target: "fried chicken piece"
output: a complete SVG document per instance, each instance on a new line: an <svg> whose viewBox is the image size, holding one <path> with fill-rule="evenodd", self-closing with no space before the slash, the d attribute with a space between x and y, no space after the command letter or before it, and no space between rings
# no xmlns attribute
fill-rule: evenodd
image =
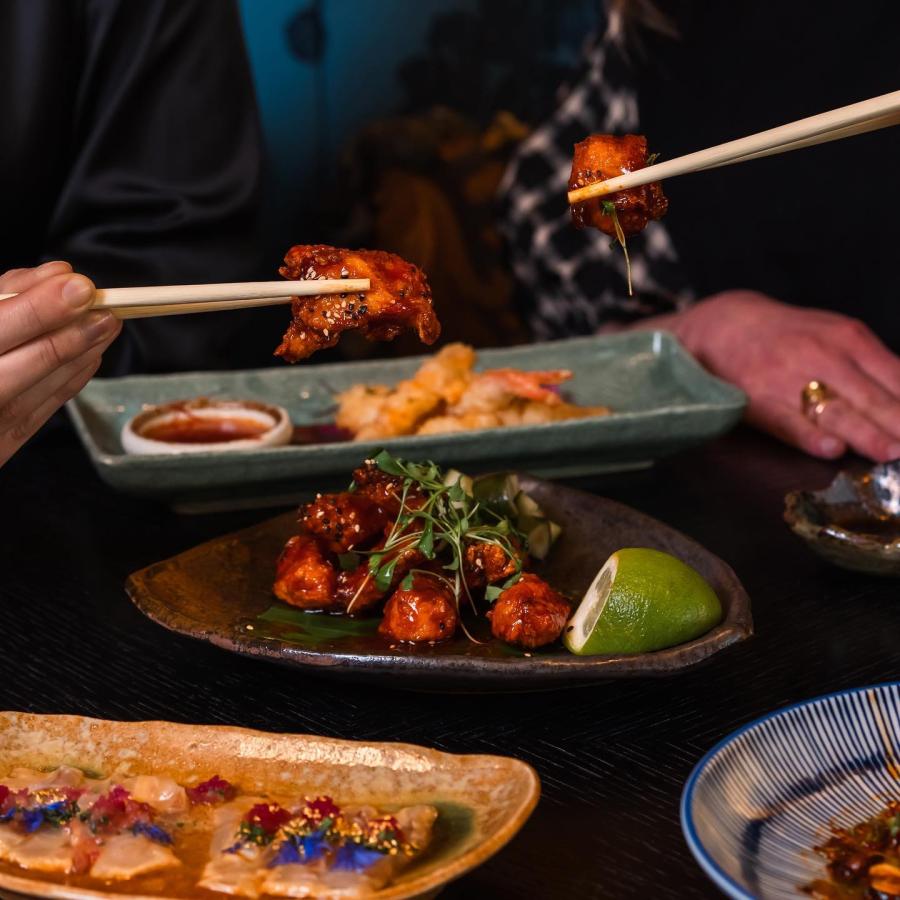
<svg viewBox="0 0 900 900"><path fill-rule="evenodd" d="M455 598L451 589L442 580L427 574L415 574L410 590L397 590L390 598L385 606L384 617L379 627L378 632L389 639L404 642L435 642L449 639L455 632L458 622L458 613Z"/></svg>
<svg viewBox="0 0 900 900"><path fill-rule="evenodd" d="M376 502L393 520L399 514L404 489L402 477L384 472L373 460L367 460L353 472L353 480L356 486L355 493ZM405 502L407 509L418 509L424 502L425 498L414 484L407 490Z"/></svg>
<svg viewBox="0 0 900 900"><path fill-rule="evenodd" d="M515 585L502 592L487 615L491 622L492 635L507 643L530 649L548 644L558 639L571 612L569 602L539 577L531 573L525 573Z"/></svg>
<svg viewBox="0 0 900 900"><path fill-rule="evenodd" d="M661 218L667 212L668 202L658 181L571 205L572 220L578 228L592 226L613 237L617 237L613 217L603 211L603 202L613 202L622 231L626 237L640 233L651 220ZM645 136L628 134L623 136L593 135L575 145L572 169L569 181L569 191L643 168L647 165L647 144Z"/></svg>
<svg viewBox="0 0 900 900"><path fill-rule="evenodd" d="M309 533L317 535L326 541L329 549L336 553L343 553L365 544L381 533L392 520L384 509L375 501L360 493L341 492L334 494L318 494L314 500L300 507L299 522Z"/></svg>
<svg viewBox="0 0 900 900"><path fill-rule="evenodd" d="M505 579L513 575L517 569L517 559L510 556L502 546L484 541L470 541L465 548L463 558L463 573L466 583L470 589L478 589Z"/></svg>
<svg viewBox="0 0 900 900"><path fill-rule="evenodd" d="M327 552L320 540L313 535L301 534L289 538L276 564L276 575L273 590L278 598L290 604L304 609L319 610L330 610L340 607L336 595L337 573L327 556Z"/></svg>
<svg viewBox="0 0 900 900"><path fill-rule="evenodd" d="M352 615L359 615L375 607L384 597L386 592L381 590L377 586L367 560L353 569L338 572L336 593L339 604L348 613Z"/></svg>
<svg viewBox="0 0 900 900"><path fill-rule="evenodd" d="M342 249L321 245L296 245L289 250L279 273L286 278L296 280L366 278L370 279L370 289L363 293L326 295L292 298L293 319L275 353L289 362L295 362L337 343L342 332L351 329L358 329L370 340L390 341L407 328L415 328L424 344L432 344L440 334L440 325L433 310L431 290L423 273L415 266L395 255L383 251Z"/></svg>
<svg viewBox="0 0 900 900"><path fill-rule="evenodd" d="M412 544L389 552L383 559L382 563L388 563L392 558L397 557L390 586L383 590L377 586L375 576L370 572L368 559L353 570L339 572L337 579L337 599L350 615L358 615L376 606L390 590L394 590L409 570L426 560L424 554ZM375 551L380 548L376 544Z"/></svg>

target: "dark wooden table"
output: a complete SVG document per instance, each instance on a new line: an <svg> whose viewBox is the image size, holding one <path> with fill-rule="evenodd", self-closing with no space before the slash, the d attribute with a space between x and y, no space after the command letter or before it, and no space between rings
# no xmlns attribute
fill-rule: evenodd
<svg viewBox="0 0 900 900"><path fill-rule="evenodd" d="M586 689L527 695L424 695L321 680L174 636L144 618L129 604L121 585L131 571L269 515L261 511L193 517L178 516L160 505L116 495L98 480L73 436L61 430L28 448L0 472L0 709L237 725L360 739L409 741L458 752L511 754L527 761L538 770L544 787L541 802L521 834L493 860L445 890L446 898L676 898L717 895L686 849L679 825L679 799L684 781L703 752L737 726L780 705L833 690L891 680L897 676L900 599L897 583L829 568L789 533L781 518L783 494L792 487L825 485L837 466L814 461L746 430L638 473L608 476L578 485L626 502L684 531L732 564L751 595L757 635L689 673L667 679L613 682Z"/></svg>

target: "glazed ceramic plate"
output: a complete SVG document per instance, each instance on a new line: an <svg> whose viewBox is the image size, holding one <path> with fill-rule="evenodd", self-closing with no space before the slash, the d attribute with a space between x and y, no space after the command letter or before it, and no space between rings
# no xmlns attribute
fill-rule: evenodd
<svg viewBox="0 0 900 900"><path fill-rule="evenodd" d="M370 803L387 808L419 803L435 804L440 812L433 842L425 854L390 885L372 895L379 900L432 896L441 886L477 866L504 846L524 824L537 802L540 788L536 773L526 764L511 758L483 755L453 755L409 744L356 742L303 735L272 734L235 727L186 725L163 722L114 722L71 716L45 716L10 712L0 713L0 774L18 766L41 768L65 764L104 774L158 774L184 781L185 776L213 772L238 785L243 792L266 791L284 793L289 786L299 795L329 794L340 804ZM39 877L11 864L0 864L0 890L52 898L113 897L152 898L192 896L184 893L140 892L141 877L133 880L123 892L92 890L63 877ZM197 896L218 896L198 889Z"/></svg>
<svg viewBox="0 0 900 900"><path fill-rule="evenodd" d="M832 694L779 710L742 728L716 746L701 760L687 782L681 804L682 827L691 851L710 878L728 895L742 900L796 898L802 886L826 876L824 860L811 850L830 836L829 825L850 826L881 811L885 799L900 796L897 765L900 758L900 692L896 683Z"/></svg>
<svg viewBox="0 0 900 900"><path fill-rule="evenodd" d="M575 372L566 393L578 403L609 405L613 415L544 425L440 435L404 437L385 442L395 455L419 459L436 458L472 473L515 466L547 476L572 475L639 466L722 433L738 421L745 401L742 392L708 375L668 334L643 332L480 352L480 367L518 367L529 370L567 368ZM147 376L92 381L68 407L79 434L103 480L121 491L162 498L180 505L233 505L244 497L262 503L296 497L306 488L324 489L326 479L342 484L348 472L379 447L372 443L337 442L287 446L232 453L211 452L169 456L126 456L119 437L123 423L147 405L199 396L257 400L286 407L297 426L332 422L335 394L358 382L393 384L411 375L422 361L418 358L388 361L290 366L255 371Z"/></svg>
<svg viewBox="0 0 900 900"><path fill-rule="evenodd" d="M580 598L610 553L623 547L644 546L670 552L698 570L714 588L726 612L723 622L703 637L671 649L633 656L577 657L560 647L525 654L496 641L476 644L461 636L438 646L392 645L376 634L377 620L304 613L275 600L271 592L275 561L286 539L297 530L295 512L205 544L131 575L126 590L140 610L165 627L247 656L270 660L318 673L418 690L525 690L584 684L608 678L668 674L694 665L752 633L749 598L732 570L721 560L690 539L658 521L618 503L523 475L520 484L564 530L545 564L536 571L569 597Z"/></svg>

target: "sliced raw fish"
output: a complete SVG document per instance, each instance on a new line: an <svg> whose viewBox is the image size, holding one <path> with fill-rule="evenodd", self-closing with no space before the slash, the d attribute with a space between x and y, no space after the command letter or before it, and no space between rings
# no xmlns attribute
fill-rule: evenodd
<svg viewBox="0 0 900 900"><path fill-rule="evenodd" d="M126 880L142 874L180 865L181 863L170 849L139 835L122 834L105 839L99 854L90 871L91 876L104 880Z"/></svg>

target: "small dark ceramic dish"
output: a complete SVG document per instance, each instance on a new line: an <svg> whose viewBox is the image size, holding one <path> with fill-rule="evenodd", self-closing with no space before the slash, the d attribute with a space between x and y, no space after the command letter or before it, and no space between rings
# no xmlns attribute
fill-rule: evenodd
<svg viewBox="0 0 900 900"><path fill-rule="evenodd" d="M841 472L826 489L814 492L798 491L787 494L785 501L785 519L795 533L805 540L815 551L830 561L847 569L881 575L900 576L900 461L893 461L859 472Z"/></svg>
<svg viewBox="0 0 900 900"><path fill-rule="evenodd" d="M615 502L524 475L520 484L564 530L540 572L549 582L572 598L580 599L609 554L624 547L648 547L670 552L694 568L708 580L722 602L724 619L717 627L695 640L666 650L630 656L578 657L559 646L526 654L493 640L479 645L460 636L437 646L391 645L374 632L378 621L305 613L274 601L271 591L275 562L284 542L296 530L296 514L290 513L202 545L131 575L125 588L140 611L166 628L246 656L262 658L313 672L414 690L489 691L535 690L587 684L605 679L669 674L692 666L753 633L749 599L732 568L700 545L657 520Z"/></svg>

